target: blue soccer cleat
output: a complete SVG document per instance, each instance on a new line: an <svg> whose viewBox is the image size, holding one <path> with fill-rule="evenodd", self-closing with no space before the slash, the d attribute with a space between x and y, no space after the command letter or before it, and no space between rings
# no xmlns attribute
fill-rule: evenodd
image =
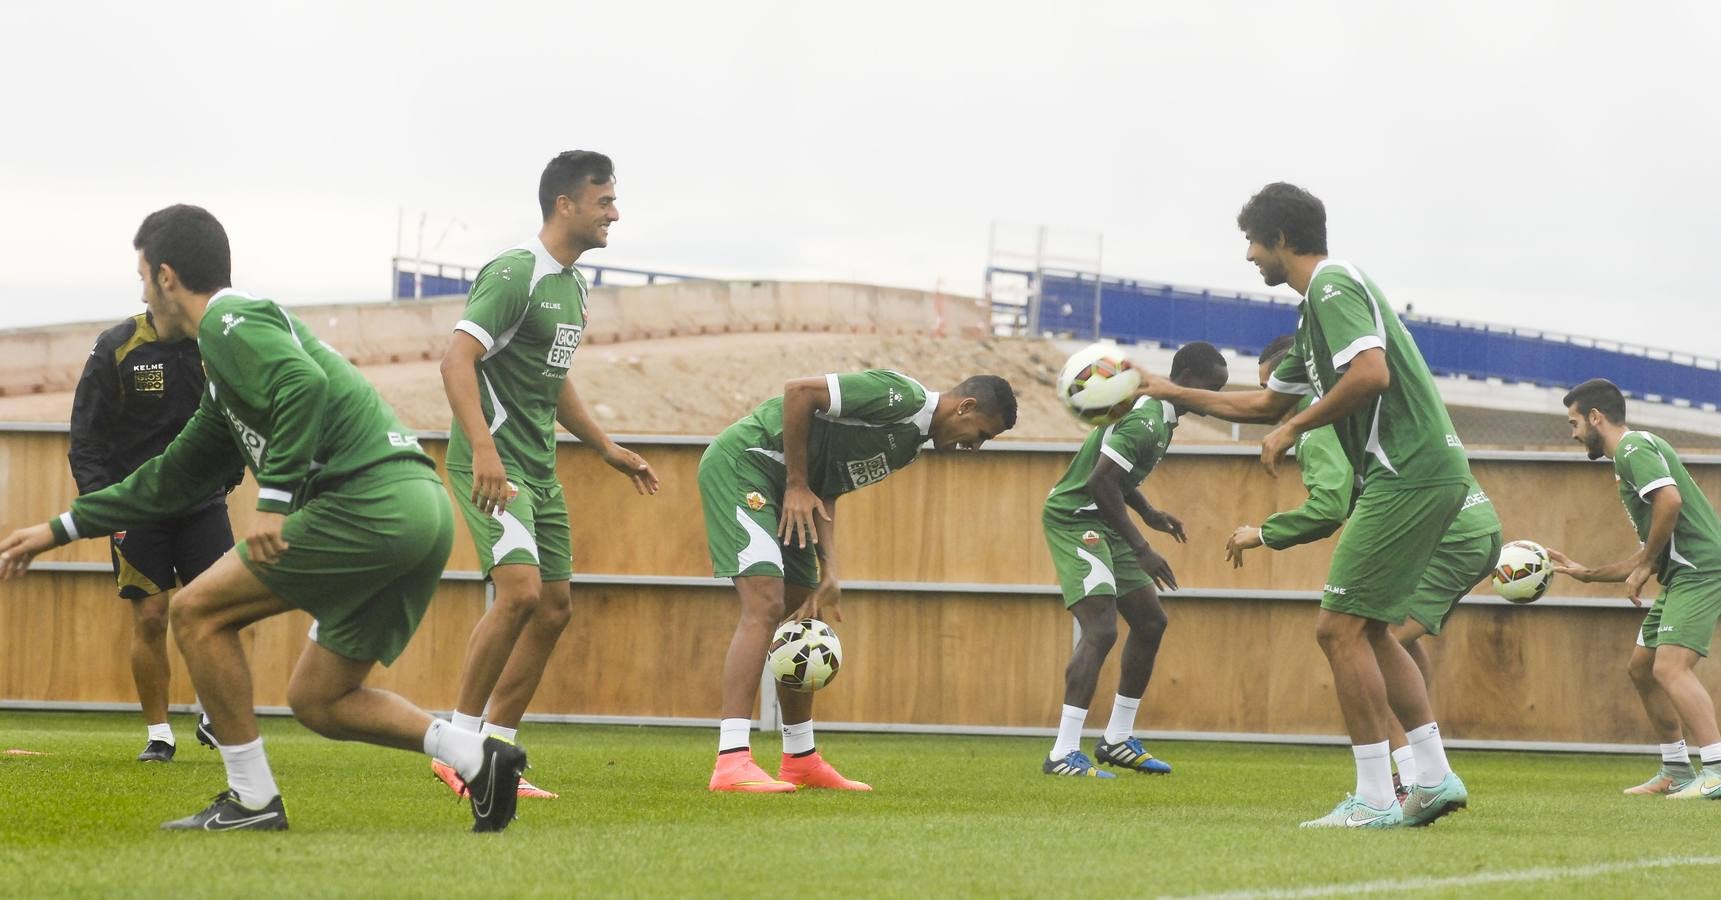
<svg viewBox="0 0 1721 900"><path fill-rule="evenodd" d="M1114 766L1146 774L1169 774L1172 770L1169 764L1155 758L1146 750L1138 738L1132 737L1118 743L1107 743L1103 738L1097 743L1094 756L1098 763Z"/></svg>
<svg viewBox="0 0 1721 900"><path fill-rule="evenodd" d="M1087 756L1078 749L1072 751L1060 759L1045 759L1041 771L1047 775L1104 778L1116 778L1115 773L1100 771Z"/></svg>

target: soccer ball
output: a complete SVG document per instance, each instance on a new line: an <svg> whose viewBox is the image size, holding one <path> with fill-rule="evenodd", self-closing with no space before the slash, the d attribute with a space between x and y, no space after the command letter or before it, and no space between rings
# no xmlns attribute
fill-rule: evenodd
<svg viewBox="0 0 1721 900"><path fill-rule="evenodd" d="M810 618L785 623L776 630L767 655L767 669L780 685L795 691L809 692L821 689L835 677L841 664L841 644L832 629L822 621Z"/></svg>
<svg viewBox="0 0 1721 900"><path fill-rule="evenodd" d="M1072 415L1088 425L1103 426L1115 421L1127 412L1140 381L1140 373L1114 343L1100 342L1088 346L1072 355L1065 364L1058 378L1057 387L1059 398Z"/></svg>
<svg viewBox="0 0 1721 900"><path fill-rule="evenodd" d="M1531 541L1519 540L1504 545L1492 577L1493 587L1500 596L1513 603L1524 604L1535 601L1545 594L1553 571L1547 552L1542 546Z"/></svg>

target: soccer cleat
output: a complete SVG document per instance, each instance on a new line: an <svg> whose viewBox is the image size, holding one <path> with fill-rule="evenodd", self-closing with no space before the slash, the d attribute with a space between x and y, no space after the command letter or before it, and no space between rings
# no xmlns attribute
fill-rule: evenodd
<svg viewBox="0 0 1721 900"><path fill-rule="evenodd" d="M789 793L797 789L795 784L774 778L756 764L749 749L738 752L718 753L708 788L712 791L767 793Z"/></svg>
<svg viewBox="0 0 1721 900"><path fill-rule="evenodd" d="M1641 784L1623 790L1624 795L1661 795L1677 793L1691 784L1697 778L1697 773L1688 765L1681 767L1664 764L1652 778Z"/></svg>
<svg viewBox="0 0 1721 900"><path fill-rule="evenodd" d="M839 773L815 751L805 756L783 755L777 779L800 787L819 788L867 792L872 790L870 785L845 778Z"/></svg>
<svg viewBox="0 0 1721 900"><path fill-rule="evenodd" d="M1092 777L1105 779L1116 778L1115 773L1100 770L1087 756L1078 749L1072 751L1060 759L1047 759L1043 762L1042 769L1043 774L1059 776Z"/></svg>
<svg viewBox="0 0 1721 900"><path fill-rule="evenodd" d="M522 777L519 782L517 790L518 797L523 798L548 799L557 799L559 794L546 790L534 785Z"/></svg>
<svg viewBox="0 0 1721 900"><path fill-rule="evenodd" d="M499 832L506 828L515 817L521 772L527 767L527 756L523 750L492 735L484 740L482 765L475 777L466 785L474 819L473 832Z"/></svg>
<svg viewBox="0 0 1721 900"><path fill-rule="evenodd" d="M439 779L459 797L465 798L468 794L464 781L453 767L437 759L432 758L431 763L431 770L434 776Z"/></svg>
<svg viewBox="0 0 1721 900"><path fill-rule="evenodd" d="M162 823L163 830L193 830L216 831L247 830L280 831L289 830L281 795L274 797L261 809L251 809L241 804L235 792L229 789L217 794L209 807L200 812L184 818Z"/></svg>
<svg viewBox="0 0 1721 900"><path fill-rule="evenodd" d="M172 762L176 751L175 745L162 740L149 740L145 748L137 757L138 762Z"/></svg>
<svg viewBox="0 0 1721 900"><path fill-rule="evenodd" d="M1455 773L1449 772L1438 785L1432 787L1417 785L1412 787L1407 798L1402 804L1404 824L1415 827L1425 826L1450 813L1467 807L1467 788Z"/></svg>
<svg viewBox="0 0 1721 900"><path fill-rule="evenodd" d="M212 724L207 714L201 714L195 732L198 742L209 749L218 749L219 744L212 730Z"/></svg>
<svg viewBox="0 0 1721 900"><path fill-rule="evenodd" d="M1107 743L1103 738L1096 744L1094 759L1097 763L1119 767L1147 774L1169 774L1172 770L1169 764L1155 758L1147 752L1139 739L1134 737L1115 743Z"/></svg>
<svg viewBox="0 0 1721 900"><path fill-rule="evenodd" d="M1386 809L1373 808L1357 797L1347 794L1346 798L1337 805L1332 812L1320 818L1301 823L1301 828L1388 828L1402 826L1406 820L1400 804L1394 800Z"/></svg>
<svg viewBox="0 0 1721 900"><path fill-rule="evenodd" d="M1675 792L1668 793L1668 799L1721 799L1721 770L1706 766L1695 775L1691 782Z"/></svg>

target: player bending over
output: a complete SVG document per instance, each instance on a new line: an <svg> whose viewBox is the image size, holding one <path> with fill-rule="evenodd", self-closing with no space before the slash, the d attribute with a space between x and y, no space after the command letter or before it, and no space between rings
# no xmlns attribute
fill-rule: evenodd
<svg viewBox="0 0 1721 900"><path fill-rule="evenodd" d="M0 579L22 575L34 554L79 538L98 537L192 509L249 467L260 489L248 536L171 598L169 619L197 692L213 721L229 784L206 809L162 826L188 830L286 830L288 819L259 735L241 628L297 608L315 619L288 686L288 701L298 721L326 737L423 752L452 763L470 785L475 831L500 831L512 820L524 751L437 720L398 695L362 684L377 662L388 665L405 649L438 585L453 537L452 509L429 457L357 370L282 306L231 289L228 237L217 219L201 208L180 205L157 211L145 219L134 241L146 302L164 339L198 337L208 386L197 411L166 449L116 485L79 497L60 517L0 539Z"/></svg>
<svg viewBox="0 0 1721 900"><path fill-rule="evenodd" d="M1502 545L1501 527L1489 497L1472 477L1463 509L1441 541L1411 596L1406 621L1391 627L1391 635L1403 645L1415 663L1432 702L1432 661L1418 639L1425 635L1438 636L1460 600L1494 570ZM1297 440L1296 456L1308 497L1300 507L1271 515L1260 526L1240 525L1227 542L1227 559L1240 568L1245 550L1262 546L1279 550L1325 538L1335 532L1349 515L1355 493L1355 476L1331 425L1304 432ZM1413 755L1406 732L1397 721L1392 719L1389 742L1393 762L1398 770L1393 787L1401 803L1417 780ZM1272 373L1294 343L1294 335L1284 335L1272 341L1259 357L1259 383L1266 388ZM1313 399L1306 396L1297 408L1300 413Z"/></svg>
<svg viewBox="0 0 1721 900"><path fill-rule="evenodd" d="M1721 520L1672 447L1658 435L1627 427L1624 395L1606 379L1593 379L1574 388L1564 398L1574 440L1584 445L1591 459L1612 458L1620 496L1642 544L1635 554L1602 567L1587 567L1549 549L1557 571L1583 582L1624 582L1629 599L1636 606L1651 574L1663 587L1642 624L1628 670L1661 743L1662 767L1648 782L1625 790L1629 794L1663 794L1676 799L1721 799L1721 737L1713 701L1693 670L1697 660L1707 655L1721 610ZM1701 771L1692 770L1680 722L1699 745Z"/></svg>
<svg viewBox="0 0 1721 900"><path fill-rule="evenodd" d="M740 616L724 662L719 748L709 786L712 791L789 792L800 786L870 791L869 785L843 778L816 750L812 722L813 694L778 689L784 747L777 778L760 769L750 753L749 731L764 661L775 625L787 618L827 614L840 623L840 589L834 525L835 500L841 495L875 483L915 461L927 440L940 450L975 450L1016 424L1017 401L1008 381L992 375L973 376L944 393L929 391L913 379L889 370L807 377L786 383L783 396L768 400L720 434L701 457L698 478L709 548L715 576L732 578L740 599Z"/></svg>

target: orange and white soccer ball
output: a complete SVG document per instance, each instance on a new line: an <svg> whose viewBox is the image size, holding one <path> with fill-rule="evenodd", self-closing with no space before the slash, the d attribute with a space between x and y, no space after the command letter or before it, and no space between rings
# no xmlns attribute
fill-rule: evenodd
<svg viewBox="0 0 1721 900"><path fill-rule="evenodd" d="M1542 597L1547 591L1553 570L1547 551L1539 544L1524 539L1504 544L1492 577L1493 588L1501 597L1513 603L1524 604L1530 603Z"/></svg>
<svg viewBox="0 0 1721 900"><path fill-rule="evenodd" d="M1078 419L1092 426L1107 425L1122 417L1130 409L1140 382L1140 373L1114 342L1100 342L1088 346L1072 355L1064 365L1057 382L1058 395L1067 410Z"/></svg>

